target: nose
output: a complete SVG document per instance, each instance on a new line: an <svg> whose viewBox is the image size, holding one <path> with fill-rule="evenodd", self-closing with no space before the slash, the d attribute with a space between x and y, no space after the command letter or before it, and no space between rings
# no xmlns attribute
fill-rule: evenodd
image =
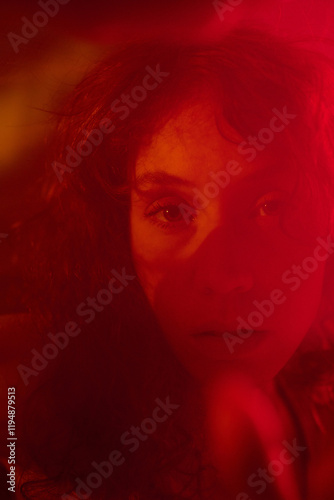
<svg viewBox="0 0 334 500"><path fill-rule="evenodd" d="M192 283L198 293L204 295L224 295L232 293L243 293L252 289L254 284L254 274L251 268L250 249L247 247L245 239L239 234L237 229L231 229L219 227L212 231L201 244L198 248L194 257L192 272Z"/></svg>

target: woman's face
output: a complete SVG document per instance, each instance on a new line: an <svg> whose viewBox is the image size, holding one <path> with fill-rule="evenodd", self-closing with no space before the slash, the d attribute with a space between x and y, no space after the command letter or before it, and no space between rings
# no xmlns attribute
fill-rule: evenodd
<svg viewBox="0 0 334 500"><path fill-rule="evenodd" d="M166 338L177 356L191 374L202 381L218 374L236 370L243 372L260 381L268 381L281 369L297 348L315 318L320 302L326 256L326 248L319 249L315 233L313 243L302 243L285 234L280 227L279 218L289 194L293 191L295 179L288 160L278 161L283 132L276 133L270 144L258 151L256 159L250 162L242 152L238 152L238 145L224 139L218 132L210 104L197 104L186 109L168 123L153 137L150 145L139 152L135 169L136 183L132 191L131 212L131 229L132 251L138 277L156 315Z"/></svg>

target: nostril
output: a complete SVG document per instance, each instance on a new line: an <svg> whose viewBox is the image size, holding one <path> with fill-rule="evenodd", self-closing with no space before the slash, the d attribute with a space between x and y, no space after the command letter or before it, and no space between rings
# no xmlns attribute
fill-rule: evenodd
<svg viewBox="0 0 334 500"><path fill-rule="evenodd" d="M215 273L214 274L208 272L206 277L200 276L198 279L198 289L202 296L211 297L215 295L225 295L231 293L243 293L252 289L254 285L254 280L251 273L235 273L235 275L228 273ZM200 285L200 278L202 278L202 282Z"/></svg>

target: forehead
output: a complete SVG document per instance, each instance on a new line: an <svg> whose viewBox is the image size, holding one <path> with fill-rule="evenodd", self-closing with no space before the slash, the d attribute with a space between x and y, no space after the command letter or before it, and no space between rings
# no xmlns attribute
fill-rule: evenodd
<svg viewBox="0 0 334 500"><path fill-rule="evenodd" d="M183 174L188 178L199 177L207 168L211 168L213 163L222 162L223 157L231 156L233 148L220 136L215 123L214 112L211 105L202 103L192 105L182 111L174 118L168 121L166 125L157 133L153 136L150 145L139 152L136 167L136 174L142 174L146 170L155 171L163 168L173 175Z"/></svg>
<svg viewBox="0 0 334 500"><path fill-rule="evenodd" d="M244 139L224 121L223 125L224 135L218 130L222 125L217 123L217 114L212 104L207 101L190 105L182 111L175 117L167 122L160 131L154 134L149 145L139 151L136 163L135 175L141 178L148 174L158 172L166 172L170 175L187 179L190 183L197 184L208 181L208 172L217 172L225 169L226 165L229 161L237 162L241 165L247 167L242 169L236 180L240 180L259 171L266 171L270 170L273 174L275 170L282 171L282 165L274 164L273 153L269 147L259 155L257 161L247 162L238 150L238 146Z"/></svg>

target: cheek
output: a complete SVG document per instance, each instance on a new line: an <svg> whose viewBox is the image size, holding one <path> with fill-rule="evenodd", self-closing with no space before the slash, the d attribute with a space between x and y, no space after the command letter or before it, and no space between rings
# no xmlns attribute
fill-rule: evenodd
<svg viewBox="0 0 334 500"><path fill-rule="evenodd" d="M317 269L313 271L308 271L303 267L295 268L293 273L291 269L283 274L282 284L284 288L284 292L286 297L285 310L285 321L294 328L298 332L306 332L311 325L319 309L323 292L323 286L325 267L325 263L319 263Z"/></svg>
<svg viewBox="0 0 334 500"><path fill-rule="evenodd" d="M130 221L131 233L131 248L133 261L137 274L138 278L147 297L152 306L154 305L156 292L159 284L164 278L168 266L173 267L174 259L170 259L171 253L166 250L159 249L159 243L152 238L152 233L136 214L132 213Z"/></svg>
<svg viewBox="0 0 334 500"><path fill-rule="evenodd" d="M138 277L144 291L150 303L158 318L167 315L176 319L179 315L179 307L185 307L186 298L190 296L186 292L187 286L184 274L184 266L171 256L171 252L161 252L157 255L153 248L149 248L145 253L145 247L142 245L141 250L133 251L133 258Z"/></svg>
<svg viewBox="0 0 334 500"><path fill-rule="evenodd" d="M193 306L194 297L189 292L189 285L186 275L186 263L183 259L178 259L171 250L165 250L157 249L150 239L145 238L143 233L132 230L132 249L133 259L138 278L156 316L167 338L179 337L179 331L181 327L187 323L188 312Z"/></svg>
<svg viewBox="0 0 334 500"><path fill-rule="evenodd" d="M190 273L185 270L189 268L188 259L193 251L194 243L189 244L184 235L174 235L170 237L160 233L156 228L151 228L147 223L143 223L141 219L134 210L130 218L131 238L131 250L134 264L137 274L139 280L145 293L155 312L160 309L159 304L162 300L166 308L173 308L173 303L176 297L175 291L180 289L182 284L182 289L189 286L186 276ZM186 296L183 293L183 302Z"/></svg>

